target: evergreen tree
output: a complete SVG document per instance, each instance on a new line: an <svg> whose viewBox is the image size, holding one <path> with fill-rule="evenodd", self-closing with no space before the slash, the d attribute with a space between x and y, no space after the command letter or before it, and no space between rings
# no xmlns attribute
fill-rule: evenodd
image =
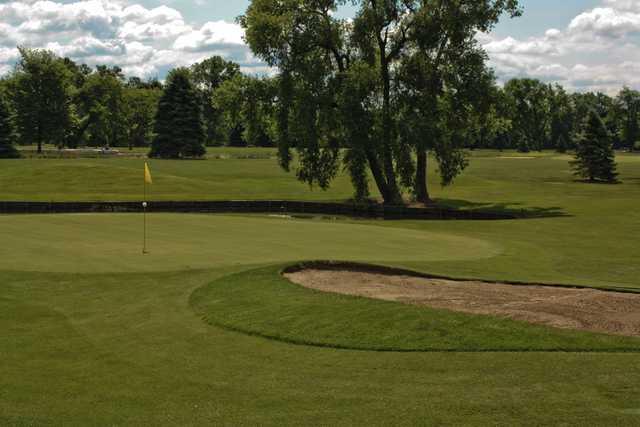
<svg viewBox="0 0 640 427"><path fill-rule="evenodd" d="M615 155L608 132L599 114L595 111L591 110L588 115L584 130L578 142L576 150L576 160L571 162L575 174L592 182L599 181L610 182L616 182L617 174L616 170Z"/></svg>
<svg viewBox="0 0 640 427"><path fill-rule="evenodd" d="M19 153L15 148L13 144L15 139L15 134L10 112L8 106L2 97L0 97L0 158L16 158L20 157Z"/></svg>
<svg viewBox="0 0 640 427"><path fill-rule="evenodd" d="M163 158L187 158L200 157L205 154L205 137L199 100L196 90L191 82L189 70L184 68L179 68L169 74L165 91L160 99L155 124L155 136L149 156Z"/></svg>

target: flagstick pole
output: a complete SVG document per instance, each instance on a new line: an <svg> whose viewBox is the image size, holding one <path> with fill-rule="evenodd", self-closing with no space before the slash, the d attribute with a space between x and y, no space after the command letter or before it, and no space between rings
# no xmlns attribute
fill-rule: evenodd
<svg viewBox="0 0 640 427"><path fill-rule="evenodd" d="M146 178L145 176L144 182L144 186L143 209L143 254L147 254L147 250L146 241L147 240L146 233L146 212L147 204L146 187L147 183L146 182Z"/></svg>

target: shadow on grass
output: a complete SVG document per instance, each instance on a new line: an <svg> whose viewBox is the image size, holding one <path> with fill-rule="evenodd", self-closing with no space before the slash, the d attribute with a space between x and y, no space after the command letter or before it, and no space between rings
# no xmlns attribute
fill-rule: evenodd
<svg viewBox="0 0 640 427"><path fill-rule="evenodd" d="M480 213L489 213L509 215L519 218L546 218L573 217L567 213L560 207L537 207L523 206L522 203L492 203L474 202L465 200L451 199L436 199L436 205L452 209L468 211Z"/></svg>
<svg viewBox="0 0 640 427"><path fill-rule="evenodd" d="M597 185L618 185L623 183L623 181L621 180L608 181L600 180L577 179L576 179L573 180L574 183L586 184Z"/></svg>

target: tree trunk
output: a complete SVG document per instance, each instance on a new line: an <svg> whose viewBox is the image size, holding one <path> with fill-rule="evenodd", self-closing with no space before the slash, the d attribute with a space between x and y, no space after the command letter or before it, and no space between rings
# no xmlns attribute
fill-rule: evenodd
<svg viewBox="0 0 640 427"><path fill-rule="evenodd" d="M390 80L389 65L386 58L386 45L381 39L379 42L380 50L381 76L383 84L383 115L382 119L383 135L383 165L387 183L388 197L385 197L385 204L394 205L402 204L402 198L396 177L391 144L392 144L392 124L390 108Z"/></svg>
<svg viewBox="0 0 640 427"><path fill-rule="evenodd" d="M38 125L37 140L37 152L38 154L42 154L42 129L41 125Z"/></svg>
<svg viewBox="0 0 640 427"><path fill-rule="evenodd" d="M417 165L416 171L415 186L414 190L417 201L426 205L432 203L428 190L427 176L428 168L428 154L426 150L418 149L417 152Z"/></svg>
<svg viewBox="0 0 640 427"><path fill-rule="evenodd" d="M383 198L386 203L390 196L388 186L378 160L375 155L368 150L366 150L366 154L369 165L373 176L379 191Z"/></svg>

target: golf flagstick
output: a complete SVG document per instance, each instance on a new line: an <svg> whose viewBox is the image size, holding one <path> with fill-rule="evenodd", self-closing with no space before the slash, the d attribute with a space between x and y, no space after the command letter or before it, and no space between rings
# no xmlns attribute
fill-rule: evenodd
<svg viewBox="0 0 640 427"><path fill-rule="evenodd" d="M147 184L152 184L152 180L150 170L146 161L144 164L144 180L143 201L142 205L143 209L143 249L142 254L148 254L147 247L147 229L146 212L148 204L147 201Z"/></svg>

